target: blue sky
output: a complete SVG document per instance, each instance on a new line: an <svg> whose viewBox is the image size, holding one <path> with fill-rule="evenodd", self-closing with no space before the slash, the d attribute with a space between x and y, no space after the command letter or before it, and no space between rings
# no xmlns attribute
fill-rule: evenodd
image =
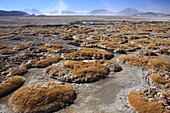
<svg viewBox="0 0 170 113"><path fill-rule="evenodd" d="M63 10L82 11L89 11L95 9L107 9L112 11L115 12L122 10L122 9L130 7L135 8L142 11L150 11L157 12L170 13L170 0L0 0L0 9L11 10L21 10L29 8L34 8L44 12L52 11L57 10Z"/></svg>

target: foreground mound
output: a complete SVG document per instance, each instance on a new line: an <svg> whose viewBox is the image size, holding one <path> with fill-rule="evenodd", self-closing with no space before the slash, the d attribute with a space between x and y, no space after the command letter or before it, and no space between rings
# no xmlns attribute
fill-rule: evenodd
<svg viewBox="0 0 170 113"><path fill-rule="evenodd" d="M44 84L34 84L29 86L25 86L16 91L11 97L10 96L9 102L15 112L24 113L46 113L58 110L73 102L73 101L76 97L76 93L75 92L71 87L54 83L46 83Z"/></svg>
<svg viewBox="0 0 170 113"><path fill-rule="evenodd" d="M63 62L59 64L50 66L45 69L45 72L49 74L51 76L49 77L55 78L61 81L72 82L80 83L87 82L93 82L106 77L109 73L111 71L117 72L122 70L121 66L113 62L105 60L93 61L76 61L68 60L70 61Z"/></svg>
<svg viewBox="0 0 170 113"><path fill-rule="evenodd" d="M22 86L25 81L23 77L17 76L10 78L9 79L5 81L0 84L0 97L3 97L11 93L17 89Z"/></svg>
<svg viewBox="0 0 170 113"><path fill-rule="evenodd" d="M168 91L161 92L157 91L154 89L146 89L138 91L133 91L129 92L128 97L128 101L132 108L133 107L137 112L142 113L169 113L170 111L170 107L168 103L169 103L170 92Z"/></svg>

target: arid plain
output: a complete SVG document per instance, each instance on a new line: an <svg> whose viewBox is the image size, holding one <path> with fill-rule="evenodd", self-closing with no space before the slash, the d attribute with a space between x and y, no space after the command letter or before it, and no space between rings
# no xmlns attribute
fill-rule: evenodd
<svg viewBox="0 0 170 113"><path fill-rule="evenodd" d="M46 113L50 112L61 113L132 113L138 112L143 113L170 113L170 17L137 17L105 16L60 16L50 17L42 16L34 17L0 17L0 112L5 113Z"/></svg>

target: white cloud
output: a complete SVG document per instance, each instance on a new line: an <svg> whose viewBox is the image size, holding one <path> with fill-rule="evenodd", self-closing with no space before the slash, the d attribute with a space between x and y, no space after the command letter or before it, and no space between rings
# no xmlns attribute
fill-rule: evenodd
<svg viewBox="0 0 170 113"><path fill-rule="evenodd" d="M62 0L58 0L60 1L56 4L56 10L57 10L60 15L62 13L60 12L67 10L68 5Z"/></svg>
<svg viewBox="0 0 170 113"><path fill-rule="evenodd" d="M63 10L64 11L68 9L68 6L66 2L63 1L65 0L56 0L55 3L50 6L46 9L45 8L43 12L45 13L43 14L48 14L52 15L55 14L53 15L57 14L61 14Z"/></svg>

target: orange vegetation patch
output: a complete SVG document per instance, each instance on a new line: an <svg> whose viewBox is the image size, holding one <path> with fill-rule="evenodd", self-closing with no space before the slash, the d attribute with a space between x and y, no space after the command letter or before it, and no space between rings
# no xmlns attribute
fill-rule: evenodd
<svg viewBox="0 0 170 113"><path fill-rule="evenodd" d="M135 50L142 49L140 47L135 44L127 43L129 44L122 44L120 45L120 49L124 50L128 52L137 51Z"/></svg>
<svg viewBox="0 0 170 113"><path fill-rule="evenodd" d="M143 95L141 91L130 91L128 95L128 100L129 104L138 112L141 113L156 113L154 112L159 113L167 113L170 111L166 109L165 108L161 103L158 103L158 101L149 101L149 99Z"/></svg>
<svg viewBox="0 0 170 113"><path fill-rule="evenodd" d="M26 44L22 44L15 46L14 49L17 50L23 50L28 48L29 46Z"/></svg>
<svg viewBox="0 0 170 113"><path fill-rule="evenodd" d="M99 60L98 62L104 66L108 67L110 70L111 71L118 72L122 70L122 67L116 63L112 61L108 60Z"/></svg>
<svg viewBox="0 0 170 113"><path fill-rule="evenodd" d="M21 76L25 74L26 72L27 74L27 69L25 68L18 68L11 70L9 73L9 75L15 76L16 75L20 75Z"/></svg>
<svg viewBox="0 0 170 113"><path fill-rule="evenodd" d="M0 54L5 55L13 54L17 51L15 51L11 49L2 49L4 50L0 50Z"/></svg>
<svg viewBox="0 0 170 113"><path fill-rule="evenodd" d="M36 38L37 36L46 37L47 37L58 34L58 30L57 32L56 28L49 28L51 27L45 28L40 28L28 27L30 28L26 28L21 31L20 34L22 34L27 37L32 37Z"/></svg>
<svg viewBox="0 0 170 113"><path fill-rule="evenodd" d="M0 84L0 97L3 97L11 93L17 89L22 86L25 81L23 77L17 76L10 78L9 79L5 81Z"/></svg>
<svg viewBox="0 0 170 113"><path fill-rule="evenodd" d="M159 75L151 75L148 77L152 80L151 81L157 84L164 85L165 86L170 85L170 78L163 77Z"/></svg>
<svg viewBox="0 0 170 113"><path fill-rule="evenodd" d="M158 46L166 46L164 47L170 46L170 41L168 40L154 39L139 39L137 40L132 40L131 43L139 44L139 46L143 47L147 47L151 45Z"/></svg>
<svg viewBox="0 0 170 113"><path fill-rule="evenodd" d="M166 71L170 72L170 61L159 57L157 56L150 56L136 55L132 56L128 55L123 55L119 57L116 59L120 62L122 62L126 64L135 66L140 67L153 69L159 71Z"/></svg>
<svg viewBox="0 0 170 113"><path fill-rule="evenodd" d="M27 86L22 87L13 94L12 95L9 100L9 102L15 112L28 113L47 113L59 110L63 108L67 105L72 103L76 98L76 92L69 86L57 84L56 83L48 82L50 83L40 84L34 84Z"/></svg>
<svg viewBox="0 0 170 113"><path fill-rule="evenodd" d="M88 62L80 62L70 61L66 61L65 64L61 64L56 66L51 66L46 68L45 71L47 73L53 78L56 78L61 81L71 82L80 83L89 82L93 82L106 77L109 73L109 68L106 67L98 63L92 62L86 63Z"/></svg>
<svg viewBox="0 0 170 113"><path fill-rule="evenodd" d="M43 68L53 64L54 63L56 63L60 61L62 59L58 56L53 56L51 57L37 61L35 63L34 62L32 66L35 67L39 68Z"/></svg>
<svg viewBox="0 0 170 113"><path fill-rule="evenodd" d="M169 73L161 73L163 72L159 73L161 72L156 72L149 70L147 72L147 76L148 76L152 84L152 82L155 84L162 85L160 86L170 87L170 78Z"/></svg>
<svg viewBox="0 0 170 113"><path fill-rule="evenodd" d="M0 49L3 49L7 47L7 45L5 44L0 44Z"/></svg>
<svg viewBox="0 0 170 113"><path fill-rule="evenodd" d="M71 34L67 34L65 35L60 37L61 40L74 40L73 35Z"/></svg>
<svg viewBox="0 0 170 113"><path fill-rule="evenodd" d="M86 60L97 59L95 60L100 59L111 59L113 56L113 54L104 50L100 49L92 48L82 48L82 49L76 52L71 53L66 55L65 56L66 59L73 59L71 60L76 59Z"/></svg>
<svg viewBox="0 0 170 113"><path fill-rule="evenodd" d="M4 36L13 34L14 30L0 30L0 36Z"/></svg>
<svg viewBox="0 0 170 113"><path fill-rule="evenodd" d="M81 46L88 47L97 47L102 48L108 50L112 50L119 49L124 50L128 52L129 51L134 51L138 49L140 49L140 47L134 44L126 43L128 44L121 44L117 42L115 42L109 41L111 42L107 41L108 42L104 41L95 40L91 40L89 41L84 41L81 45ZM113 40L115 39L114 37Z"/></svg>
<svg viewBox="0 0 170 113"><path fill-rule="evenodd" d="M69 82L83 83L84 82L93 82L103 78L106 78L106 75L108 75L110 71L118 72L122 70L121 66L113 62L105 60L93 61L76 61L68 60L68 61L61 63L57 65L53 65L46 68L45 67L45 72L49 74L51 78L57 78L59 80Z"/></svg>
<svg viewBox="0 0 170 113"><path fill-rule="evenodd" d="M48 52L52 52L60 49L63 48L62 45L58 44L50 45L45 44L40 46L42 47L40 48L44 48L48 50Z"/></svg>

